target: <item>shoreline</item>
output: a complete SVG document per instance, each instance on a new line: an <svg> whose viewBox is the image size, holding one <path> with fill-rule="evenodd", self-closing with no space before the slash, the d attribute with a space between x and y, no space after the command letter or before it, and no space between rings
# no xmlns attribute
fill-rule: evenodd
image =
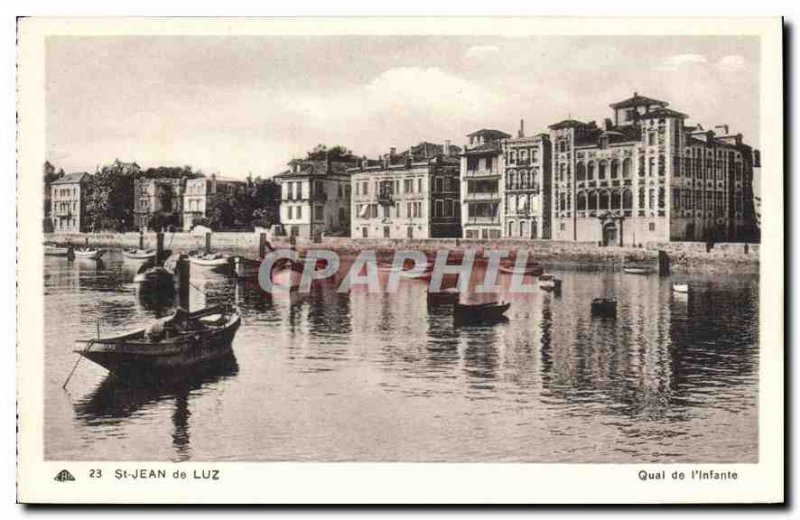
<svg viewBox="0 0 800 520"><path fill-rule="evenodd" d="M329 249L345 256L355 256L362 250L373 249L379 257L391 255L395 250L406 249L429 253L441 250L461 251L474 249L478 257L486 250L504 249L514 253L527 250L530 258L547 265L585 269L620 269L626 261L657 265L660 250L669 257L670 269L677 271L714 271L759 273L759 244L732 243L718 243L708 252L704 242L647 243L641 248L609 246L605 248L594 243L566 242L546 240L504 239L492 240L470 239L353 239L349 237L325 237L319 243L298 238L296 246L299 251L314 249ZM45 241L112 249L135 248L139 246L139 232L124 233L99 233L45 234ZM218 232L211 235L212 249L234 255L256 258L258 254L259 234L254 232ZM205 248L205 236L188 233L164 233L164 248L176 251L189 251ZM144 236L144 247L156 248L156 232L146 232ZM277 248L289 247L288 237L279 237L271 243Z"/></svg>

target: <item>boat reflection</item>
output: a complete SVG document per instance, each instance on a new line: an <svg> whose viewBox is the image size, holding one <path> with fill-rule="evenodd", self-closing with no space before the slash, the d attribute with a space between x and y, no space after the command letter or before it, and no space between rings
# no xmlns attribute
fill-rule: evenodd
<svg viewBox="0 0 800 520"><path fill-rule="evenodd" d="M202 393L207 388L211 388L221 381L235 376L239 370L237 361L231 349L226 355L216 358L213 363L198 367L178 378L152 380L143 374L141 378L130 378L122 379L110 374L85 398L74 405L76 416L89 426L98 425L108 426L121 423L140 412L165 401L174 399L174 408L171 417L173 423L172 444L178 461L187 460L191 457L189 424L191 395Z"/></svg>

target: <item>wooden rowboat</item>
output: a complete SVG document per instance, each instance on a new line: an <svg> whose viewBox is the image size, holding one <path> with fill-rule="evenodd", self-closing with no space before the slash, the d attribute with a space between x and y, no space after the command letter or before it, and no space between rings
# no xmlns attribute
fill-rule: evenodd
<svg viewBox="0 0 800 520"><path fill-rule="evenodd" d="M465 323L482 323L496 321L504 319L504 314L510 307L510 303L489 302L478 304L467 304L455 303L453 311L455 320Z"/></svg>
<svg viewBox="0 0 800 520"><path fill-rule="evenodd" d="M644 275L653 273L655 269L645 266L626 266L622 268L624 272L629 274Z"/></svg>
<svg viewBox="0 0 800 520"><path fill-rule="evenodd" d="M91 259L96 260L101 258L105 254L105 250L101 249L83 248L78 248L74 250L75 258Z"/></svg>
<svg viewBox="0 0 800 520"><path fill-rule="evenodd" d="M617 301L611 298L594 298L591 303L591 309L592 315L607 317L616 317Z"/></svg>
<svg viewBox="0 0 800 520"><path fill-rule="evenodd" d="M156 253L155 249L123 249L122 253L124 257L129 259L136 260L147 260L155 257Z"/></svg>
<svg viewBox="0 0 800 520"><path fill-rule="evenodd" d="M55 244L44 244L44 252L45 256L56 256L65 257L69 256L71 248L66 246L62 246Z"/></svg>
<svg viewBox="0 0 800 520"><path fill-rule="evenodd" d="M80 355L118 375L149 374L190 368L230 352L231 343L242 320L239 309L231 305L220 305L192 312L179 309L171 316L158 321L152 326L118 336L78 341L87 345L84 349L74 350Z"/></svg>
<svg viewBox="0 0 800 520"><path fill-rule="evenodd" d="M544 267L536 263L529 263L521 267L517 267L514 263L508 262L506 263L502 263L499 267L499 271L506 274L521 274L527 276L541 276L544 272Z"/></svg>
<svg viewBox="0 0 800 520"><path fill-rule="evenodd" d="M199 267L218 273L228 273L231 269L231 258L228 256L221 253L196 253L190 253L188 258L190 263L194 266Z"/></svg>
<svg viewBox="0 0 800 520"><path fill-rule="evenodd" d="M539 277L539 285L542 290L549 291L557 291L561 289L562 281L558 278L551 274L544 274Z"/></svg>
<svg viewBox="0 0 800 520"><path fill-rule="evenodd" d="M690 290L690 288L688 284L673 284L672 288L673 292L683 294L688 294Z"/></svg>

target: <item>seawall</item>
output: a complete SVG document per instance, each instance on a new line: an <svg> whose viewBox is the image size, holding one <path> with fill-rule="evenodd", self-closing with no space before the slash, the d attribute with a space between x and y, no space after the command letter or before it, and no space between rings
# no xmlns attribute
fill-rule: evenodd
<svg viewBox="0 0 800 520"><path fill-rule="evenodd" d="M601 247L593 243L514 239L484 240L450 239L352 239L348 237L327 237L318 243L297 239L298 250L330 248L344 255L357 255L360 251L368 249L377 251L378 257L391 255L394 250L405 249L432 252L439 250L475 250L479 256L486 250L501 249L517 252L528 249L530 257L546 264L592 268L619 268L625 261L657 264L658 250L667 252L672 270L691 269L752 272L758 272L759 260L759 244L717 243L709 250L704 242L647 243L641 248L619 247ZM44 240L79 245L87 243L92 246L106 248L130 248L139 246L139 233L83 233L79 234L47 234ZM255 258L258 252L259 235L251 232L219 232L212 234L212 249L232 254ZM164 241L166 250L185 251L201 249L205 244L205 236L186 233L166 233ZM157 234L150 232L144 234L145 247L155 248ZM288 238L280 237L272 242L275 247L288 247Z"/></svg>

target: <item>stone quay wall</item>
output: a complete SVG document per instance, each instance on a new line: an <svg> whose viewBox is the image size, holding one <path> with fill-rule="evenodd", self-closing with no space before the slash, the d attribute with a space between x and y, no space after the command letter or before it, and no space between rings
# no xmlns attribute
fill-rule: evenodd
<svg viewBox="0 0 800 520"><path fill-rule="evenodd" d="M542 240L510 239L484 240L462 239L354 239L347 237L324 237L319 243L297 238L296 247L301 251L312 249L330 249L346 256L354 256L363 250L375 250L379 258L390 256L395 250L402 249L434 252L439 250L464 251L470 249L481 255L488 250L507 250L514 253L528 249L530 258L545 264L592 269L618 269L626 262L649 263L656 265L659 251L663 251L669 256L671 269L758 272L759 260L759 244L719 243L708 249L705 242L685 242L647 243L642 248L622 247L602 247L595 243ZM47 234L44 240L55 242L115 249L139 247L139 233L97 233ZM258 257L259 234L251 232L214 232L211 237L212 250L252 258ZM164 247L175 252L203 249L206 236L188 233L164 233ZM156 233L144 233L144 247L156 248ZM289 247L287 237L278 237L271 243L276 247Z"/></svg>

